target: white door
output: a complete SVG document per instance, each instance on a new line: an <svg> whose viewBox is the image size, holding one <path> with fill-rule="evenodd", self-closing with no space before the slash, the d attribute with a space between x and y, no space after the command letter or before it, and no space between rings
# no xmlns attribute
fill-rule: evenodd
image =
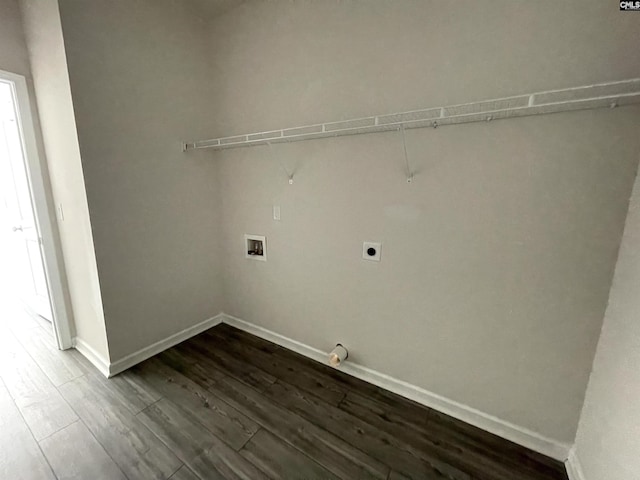
<svg viewBox="0 0 640 480"><path fill-rule="evenodd" d="M25 151L19 121L16 92L13 83L0 81L0 243L3 279L5 284L4 288L10 290L38 314L51 321L52 313L43 260L41 242L35 218L26 167Z"/></svg>

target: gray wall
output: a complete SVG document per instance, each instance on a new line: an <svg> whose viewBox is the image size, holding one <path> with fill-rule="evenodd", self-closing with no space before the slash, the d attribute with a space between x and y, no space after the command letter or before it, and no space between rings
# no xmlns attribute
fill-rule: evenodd
<svg viewBox="0 0 640 480"><path fill-rule="evenodd" d="M640 479L640 436L637 429L640 424L640 372L638 368L640 364L640 260L640 176L634 188L610 295L608 306L576 439L576 455L581 465L586 480L611 479Z"/></svg>
<svg viewBox="0 0 640 480"><path fill-rule="evenodd" d="M219 201L217 185L217 164L197 155L185 156L181 151L180 141L207 134L207 120L216 113L209 106L207 42L205 24L191 4L173 0L106 1L61 0L60 7L85 178L112 362L217 314L221 309L221 279L219 261Z"/></svg>
<svg viewBox="0 0 640 480"><path fill-rule="evenodd" d="M288 0L258 1L247 2L214 22L211 48L215 61L216 127L211 136L267 130L276 127L294 126L458 103L637 77L640 73L640 56L632 54L632 46L640 43L640 17L618 11L618 6L602 0L541 0L528 2L508 0L442 2L438 0L352 0L338 1Z"/></svg>
<svg viewBox="0 0 640 480"><path fill-rule="evenodd" d="M31 72L29 66L28 54L23 31L19 7L18 0L0 0L0 46L0 69L25 76L30 77Z"/></svg>
<svg viewBox="0 0 640 480"><path fill-rule="evenodd" d="M109 361L109 351L104 321L103 307L88 209L75 121L57 0L21 0L21 9L36 94L48 171L55 205L63 205L64 221L57 223L61 249L64 256L65 270L74 317L75 334L105 360ZM55 212L49 212L54 219Z"/></svg>
<svg viewBox="0 0 640 480"><path fill-rule="evenodd" d="M406 184L400 135L391 133L211 153L211 160L221 164L224 238L225 311L325 351L340 340L349 346L352 360L559 441L572 443L604 311L638 156L637 107L612 111L585 112L407 132L408 151L417 179ZM212 22L211 43L216 124L209 137L372 115L640 76L640 59L619 53L640 37L636 19L601 1L490 2L363 2L251 2ZM242 248L243 233L267 235L268 263L245 260ZM359 258L363 240L384 242L381 264L365 263ZM289 185L279 163L296 172L294 185ZM271 206L281 206L282 221L272 221Z"/></svg>

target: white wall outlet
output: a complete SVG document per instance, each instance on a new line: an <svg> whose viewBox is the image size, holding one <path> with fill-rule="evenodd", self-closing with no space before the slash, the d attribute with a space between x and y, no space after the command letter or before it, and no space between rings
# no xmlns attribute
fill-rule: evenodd
<svg viewBox="0 0 640 480"><path fill-rule="evenodd" d="M245 258L256 260L265 261L267 260L267 252L266 237L264 236L245 234L244 237L244 244Z"/></svg>
<svg viewBox="0 0 640 480"><path fill-rule="evenodd" d="M369 261L374 261L379 262L381 258L381 243L373 242L364 242L363 247L362 258Z"/></svg>
<svg viewBox="0 0 640 480"><path fill-rule="evenodd" d="M273 220L278 221L282 220L281 219L281 211L280 206L274 205L273 208Z"/></svg>

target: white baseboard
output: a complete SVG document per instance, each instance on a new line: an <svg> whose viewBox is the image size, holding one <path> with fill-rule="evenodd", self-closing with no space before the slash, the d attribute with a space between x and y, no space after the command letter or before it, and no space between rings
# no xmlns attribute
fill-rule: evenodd
<svg viewBox="0 0 640 480"><path fill-rule="evenodd" d="M557 460L564 461L568 458L571 446L562 442L551 439L525 428L516 425L457 402L428 391L422 388L354 363L348 361L339 368L343 372L417 402L428 407L463 421L467 423ZM328 353L299 342L254 324L226 314L222 314L222 321L232 326L296 352L321 363L327 364ZM583 480L580 476L575 480Z"/></svg>
<svg viewBox="0 0 640 480"><path fill-rule="evenodd" d="M213 317L181 331L155 343L141 349L114 362L110 363L108 370L108 376L110 377L122 372L135 365L196 335L197 335L222 322L223 314L221 313Z"/></svg>
<svg viewBox="0 0 640 480"><path fill-rule="evenodd" d="M568 458L565 463L568 476L570 480L586 480L585 476L582 469L576 453L575 446L570 452Z"/></svg>
<svg viewBox="0 0 640 480"><path fill-rule="evenodd" d="M571 445L545 437L537 433L462 404L382 373L349 361L339 368L343 372L417 402L421 404L552 458L567 462L567 469L574 468L571 480L584 480L576 458L569 456ZM151 357L223 322L254 335L296 352L320 363L327 364L328 353L233 316L222 313L179 332L111 363L107 362L94 350L79 338L74 339L74 346L105 376L113 376Z"/></svg>
<svg viewBox="0 0 640 480"><path fill-rule="evenodd" d="M77 350L106 377L110 376L109 375L109 362L105 359L82 339L78 337L74 337L72 340L72 346Z"/></svg>

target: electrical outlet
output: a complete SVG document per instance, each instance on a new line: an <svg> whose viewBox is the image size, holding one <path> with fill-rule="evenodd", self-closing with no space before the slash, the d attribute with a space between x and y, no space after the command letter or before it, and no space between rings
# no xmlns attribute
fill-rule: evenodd
<svg viewBox="0 0 640 480"><path fill-rule="evenodd" d="M381 258L381 243L373 242L364 242L363 247L362 258L369 261L374 261L379 262Z"/></svg>

